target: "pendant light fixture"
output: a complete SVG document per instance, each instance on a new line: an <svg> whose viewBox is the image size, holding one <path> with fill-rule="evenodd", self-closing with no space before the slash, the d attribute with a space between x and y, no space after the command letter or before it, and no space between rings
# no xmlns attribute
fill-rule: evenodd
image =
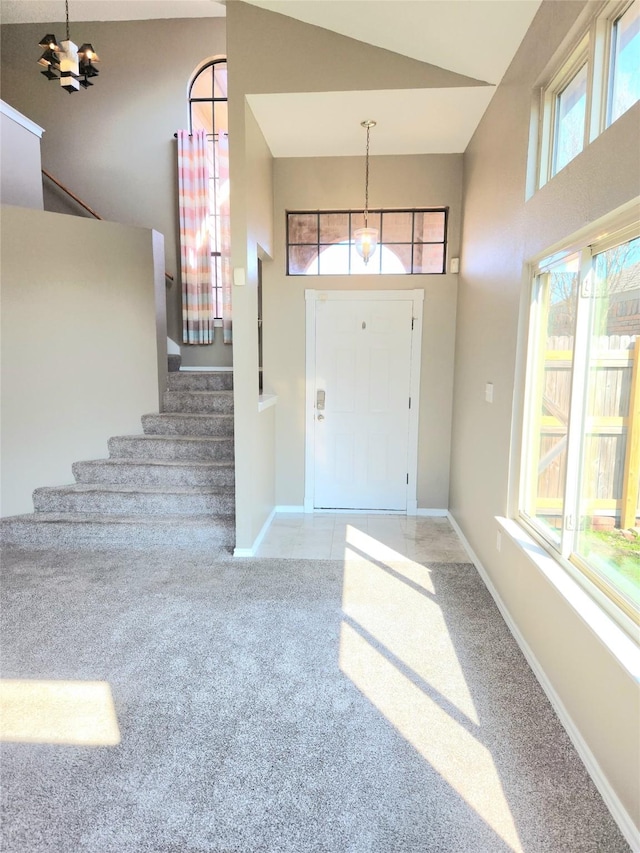
<svg viewBox="0 0 640 853"><path fill-rule="evenodd" d="M65 0L66 32L66 40L58 44L54 34L46 34L39 44L44 50L38 62L44 69L41 73L50 80L59 79L61 87L70 93L78 91L80 86L86 89L94 84L89 79L98 75L98 70L93 63L100 60L90 43L83 43L80 48L70 39L69 22L69 9L68 0Z"/></svg>
<svg viewBox="0 0 640 853"><path fill-rule="evenodd" d="M355 247L358 253L362 258L366 265L375 252L378 241L378 229L368 227L368 202L369 180L369 158L370 132L371 128L376 126L376 121L372 120L361 121L361 126L365 128L367 133L366 144L365 189L364 228L358 229L354 232Z"/></svg>

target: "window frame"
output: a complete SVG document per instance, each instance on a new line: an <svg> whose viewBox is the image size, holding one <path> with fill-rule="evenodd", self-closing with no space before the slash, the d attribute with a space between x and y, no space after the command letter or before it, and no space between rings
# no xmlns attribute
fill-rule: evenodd
<svg viewBox="0 0 640 853"><path fill-rule="evenodd" d="M613 123L611 119L611 105L613 89L613 47L614 29L620 19L637 0L608 0L602 3L563 55L564 59L560 65L556 64L539 90L539 101L533 112L539 116L537 142L538 146L536 188L541 188L573 161L574 157L559 170L555 170L555 157L557 138L557 99L586 62L587 66L587 83L584 137L581 152Z"/></svg>
<svg viewBox="0 0 640 853"><path fill-rule="evenodd" d="M228 97L215 97L215 65L222 65L228 67L228 61L226 56L219 56L207 60L201 64L193 74L189 82L187 95L189 132L193 133L193 105L197 103L211 103L212 121L215 121L215 105L219 103L228 103ZM211 266L212 276L211 286L215 308L214 325L221 326L223 322L222 314L223 296L223 289L222 276L218 276L218 259L222 259L222 251L211 250L210 254L212 261ZM196 97L192 94L198 78L210 68L214 68L211 78L212 87L211 97ZM212 148L212 161L215 161L215 147L216 135L214 123L212 133L207 133L207 140ZM215 190L215 176L210 176L210 182L214 187L214 198L218 199ZM216 214L209 214L209 219L219 215L216 203Z"/></svg>
<svg viewBox="0 0 640 853"><path fill-rule="evenodd" d="M621 19L634 4L634 0L622 0L612 6L607 15L602 17L607 27L605 62L607 71L607 79L605 89L606 101L603 108L602 125L603 130L610 126L628 110L626 110L614 119L612 115L614 87L615 81L615 54L614 50L615 30L616 26Z"/></svg>
<svg viewBox="0 0 640 853"><path fill-rule="evenodd" d="M590 40L588 32L573 50L567 60L542 92L542 137L540 149L540 166L539 187L543 185L563 169L555 170L555 164L557 151L558 121L558 102L561 95L575 78L585 65L587 66L587 84L585 126L580 154L588 144L587 131L589 125L591 90L590 80L592 69L590 53Z"/></svg>
<svg viewBox="0 0 640 853"><path fill-rule="evenodd" d="M397 245L411 246L411 271L400 273L384 273L379 269L371 271L370 275L445 275L447 271L449 214L449 206L434 207L404 208L379 208L367 210L370 216L380 216L380 238L377 248L377 254L383 246L391 247ZM320 242L320 217L324 215L345 214L349 216L348 246L353 246L353 235L352 216L362 216L365 211L361 208L355 209L298 209L285 211L286 269L286 276L308 278L335 275L353 275L350 263L347 271L339 273L323 273L319 271L315 273L291 272L290 249L296 246L316 246L318 250L318 260L321 254L321 249L342 243L325 244ZM397 213L412 214L412 241L397 241L384 243L384 214ZM444 215L443 240L437 241L416 241L415 236L415 214L440 213ZM318 216L318 241L314 243L296 243L290 241L290 217L295 215ZM436 272L414 272L414 250L417 245L429 246L434 245L442 246L442 269Z"/></svg>
<svg viewBox="0 0 640 853"><path fill-rule="evenodd" d="M539 370L540 324L539 316L542 309L536 291L540 286L540 278L548 273L558 262L579 255L579 292L586 287L597 256L610 249L640 237L640 223L632 211L612 221L609 227L594 228L590 233L585 231L580 239L571 241L529 265L531 284L528 293L528 308L524 333L526 337L521 403L520 450L516 474L517 486L513 492L516 503L513 515L521 526L563 569L567 571L612 618L631 635L636 636L640 625L640 610L617 587L591 566L574 549L580 524L567 524L567 518L579 519L582 447L588 386L586 375L589 370L588 324L590 308L578 309L572 356L571 396L567 437L567 459L562 501L562 526L556 542L538 520L526 511L531 487L530 468L534 454L530 448L540 439L534 428L535 421L534 410L540 401L532 391Z"/></svg>

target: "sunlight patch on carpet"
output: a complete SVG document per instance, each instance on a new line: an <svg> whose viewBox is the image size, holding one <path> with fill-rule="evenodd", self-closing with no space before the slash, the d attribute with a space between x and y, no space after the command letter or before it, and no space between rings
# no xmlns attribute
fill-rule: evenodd
<svg viewBox="0 0 640 853"><path fill-rule="evenodd" d="M378 710L514 853L522 850L515 824L491 753L481 741L479 719L439 603L436 589L427 567L405 558L366 534L353 529L349 532L344 561L343 610L345 617L341 625L339 659L340 669Z"/></svg>
<svg viewBox="0 0 640 853"><path fill-rule="evenodd" d="M0 683L0 740L7 742L40 743L92 746L113 746L120 743L120 733L111 690L108 683L100 681L31 680L23 679L2 679Z"/></svg>

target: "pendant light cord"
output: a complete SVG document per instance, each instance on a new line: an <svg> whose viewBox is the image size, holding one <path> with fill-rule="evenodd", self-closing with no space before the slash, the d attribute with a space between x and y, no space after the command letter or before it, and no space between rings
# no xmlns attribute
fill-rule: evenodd
<svg viewBox="0 0 640 853"><path fill-rule="evenodd" d="M365 205L364 218L365 228L368 228L368 209L369 187L369 156L370 134L370 128L368 125L366 128L367 133L366 150L365 182Z"/></svg>
<svg viewBox="0 0 640 853"><path fill-rule="evenodd" d="M68 0L65 0L66 27L66 35L67 41L70 41L69 17L69 13Z"/></svg>

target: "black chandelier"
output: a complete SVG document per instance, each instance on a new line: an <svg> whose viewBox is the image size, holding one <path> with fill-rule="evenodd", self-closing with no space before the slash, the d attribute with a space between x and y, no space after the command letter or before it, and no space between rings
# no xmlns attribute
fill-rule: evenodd
<svg viewBox="0 0 640 853"><path fill-rule="evenodd" d="M45 50L38 62L44 69L41 73L50 80L60 79L60 86L70 93L78 91L81 85L85 89L94 84L90 80L100 73L93 63L98 62L99 58L90 43L84 43L79 48L70 38L68 0L65 0L66 30L66 39L59 44L54 34L46 34L38 44Z"/></svg>

